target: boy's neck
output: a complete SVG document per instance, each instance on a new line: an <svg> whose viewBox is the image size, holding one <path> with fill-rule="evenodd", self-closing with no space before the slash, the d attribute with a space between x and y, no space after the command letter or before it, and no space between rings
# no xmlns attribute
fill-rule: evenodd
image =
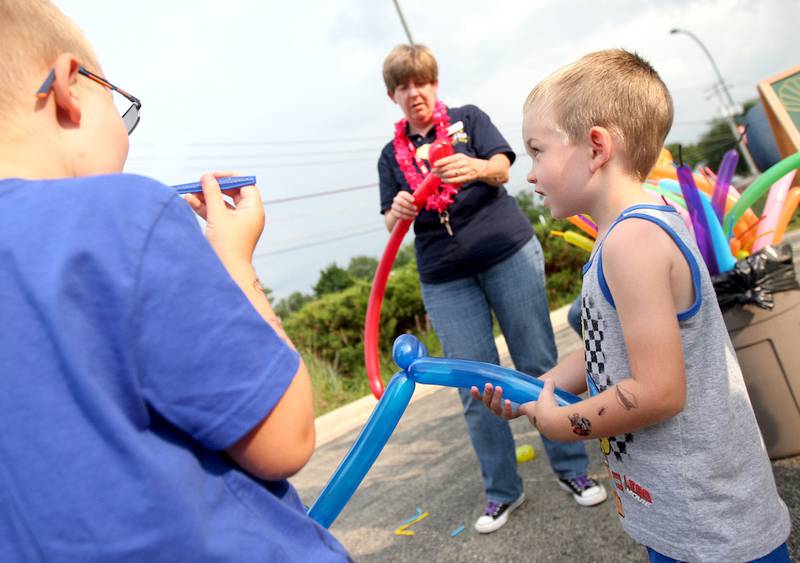
<svg viewBox="0 0 800 563"><path fill-rule="evenodd" d="M0 179L10 178L33 179L49 179L70 177L74 176L74 172L62 152L54 149L43 142L38 144L34 147L23 141L21 142L0 142Z"/></svg>
<svg viewBox="0 0 800 563"><path fill-rule="evenodd" d="M588 212L598 225L598 239L604 235L613 223L625 209L638 204L656 204L655 200L644 193L641 182L629 175L615 174L597 190L598 197Z"/></svg>

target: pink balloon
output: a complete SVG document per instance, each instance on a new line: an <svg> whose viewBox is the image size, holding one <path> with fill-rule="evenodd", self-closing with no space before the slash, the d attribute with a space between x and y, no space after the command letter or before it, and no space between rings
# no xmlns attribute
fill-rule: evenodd
<svg viewBox="0 0 800 563"><path fill-rule="evenodd" d="M773 184L768 194L766 203L762 214L762 218L757 228L756 237L752 247L752 252L756 252L772 243L777 225L786 201L786 197L797 170L792 170Z"/></svg>

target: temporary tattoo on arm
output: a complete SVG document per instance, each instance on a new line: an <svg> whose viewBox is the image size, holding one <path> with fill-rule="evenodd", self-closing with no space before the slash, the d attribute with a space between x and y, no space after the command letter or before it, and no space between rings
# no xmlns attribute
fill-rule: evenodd
<svg viewBox="0 0 800 563"><path fill-rule="evenodd" d="M606 411L606 407L601 407L598 411L598 416L602 416Z"/></svg>
<svg viewBox="0 0 800 563"><path fill-rule="evenodd" d="M631 410L638 407L638 401L635 395L632 393L623 389L620 385L615 385L615 392L618 403L627 411Z"/></svg>
<svg viewBox="0 0 800 563"><path fill-rule="evenodd" d="M584 417L577 413L569 416L569 420L571 424L573 433L580 436L588 436L591 432L591 424L590 420Z"/></svg>

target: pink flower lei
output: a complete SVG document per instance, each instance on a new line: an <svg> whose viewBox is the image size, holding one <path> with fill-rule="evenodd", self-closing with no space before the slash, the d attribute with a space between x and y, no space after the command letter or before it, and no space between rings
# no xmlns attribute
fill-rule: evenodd
<svg viewBox="0 0 800 563"><path fill-rule="evenodd" d="M408 120L404 118L395 124L395 134L393 144L395 151L395 159L405 178L413 193L424 180L424 176L420 173L414 165L415 155L412 144L406 134ZM425 206L426 210L435 210L442 215L453 202L453 198L461 186L457 184L451 184L441 183L439 187L427 200ZM433 120L435 124L436 139L448 139L447 129L451 125L446 105L437 99L433 113Z"/></svg>

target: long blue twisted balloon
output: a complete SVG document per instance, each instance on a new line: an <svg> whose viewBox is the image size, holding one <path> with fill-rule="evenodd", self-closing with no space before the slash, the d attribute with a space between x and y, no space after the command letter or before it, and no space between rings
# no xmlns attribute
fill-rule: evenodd
<svg viewBox="0 0 800 563"><path fill-rule="evenodd" d="M414 335L407 334L396 338L393 348L393 359L402 370L392 378L377 406L354 443L319 496L309 510L308 515L327 529L336 519L378 457L404 412L413 394L416 383L468 388L475 386L482 390L486 383L502 387L505 398L520 404L538 399L543 383L538 379L517 371L492 364L474 361L426 357L427 349ZM555 394L556 402L562 406L579 402L581 398L557 388Z"/></svg>

